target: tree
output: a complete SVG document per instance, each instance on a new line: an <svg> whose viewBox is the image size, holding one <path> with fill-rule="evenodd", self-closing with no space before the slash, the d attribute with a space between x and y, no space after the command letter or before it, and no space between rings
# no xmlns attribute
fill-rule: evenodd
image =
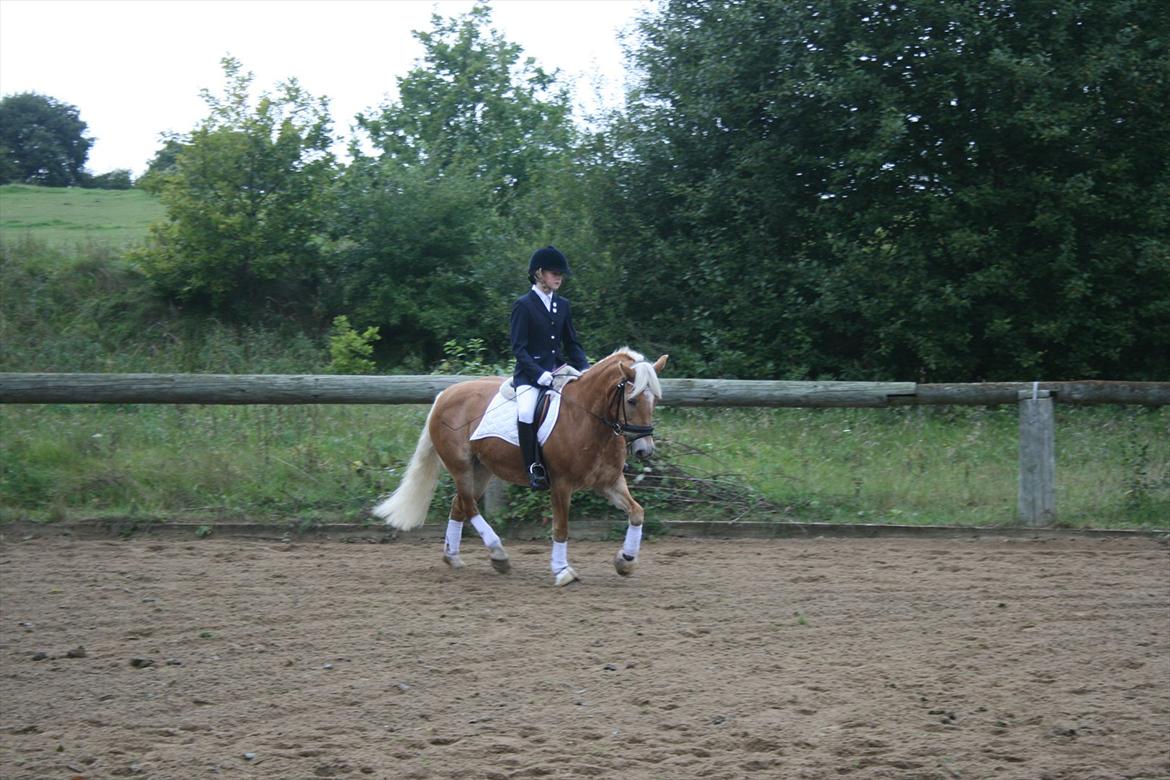
<svg viewBox="0 0 1170 780"><path fill-rule="evenodd" d="M173 133L165 133L163 137L163 144L149 163L146 172L137 180L136 185L148 191L156 194L160 193L166 178L177 171L177 162L179 154L189 142L189 138L181 134Z"/></svg>
<svg viewBox="0 0 1170 780"><path fill-rule="evenodd" d="M426 48L421 62L398 82L399 98L369 116L358 116L359 128L375 148L372 156L353 144L354 160L340 181L330 251L332 310L380 327L379 357L389 362L414 361L418 369L441 359L445 342L479 339L492 362L508 355L507 322L510 303L524 288L524 266L531 250L555 240L545 232L555 211L547 187L570 165L574 136L566 90L491 27L491 11L486 5L477 5L467 14L446 19L433 15L431 31L414 33Z"/></svg>
<svg viewBox="0 0 1170 780"><path fill-rule="evenodd" d="M84 168L93 139L84 136L88 125L80 119L78 108L47 96L30 92L4 97L0 105L0 183L19 182L49 186L75 186L82 182Z"/></svg>
<svg viewBox="0 0 1170 780"><path fill-rule="evenodd" d="M328 307L333 312L346 312L357 322L374 324L380 332L379 357L392 364L411 363L420 370L442 357L442 346L448 339L487 338L495 348L504 345L491 332L495 267L492 258L501 256L494 242L500 231L484 185L473 177L452 171L436 179L420 168L402 167L394 161L355 161L347 170L336 193L333 225L337 238L326 248L329 268ZM496 319L506 324L506 309Z"/></svg>
<svg viewBox="0 0 1170 780"><path fill-rule="evenodd" d="M616 251L641 270L626 281L632 303L674 347L686 368L744 376L835 376L916 379L1155 377L1170 373L1165 344L1170 337L1170 19L1156 0L1060 0L1050 3L913 0L896 3L789 4L756 0L672 1L642 23L643 45L634 55L642 79L625 120L614 128L621 174L610 209L619 229ZM682 308L662 306L662 288Z"/></svg>
<svg viewBox="0 0 1170 780"><path fill-rule="evenodd" d="M293 79L279 85L277 95L263 94L253 103L251 96L252 73L244 73L238 60L227 58L222 62L227 83L223 97L202 92L211 113L176 150L172 169L158 173L156 185L168 219L154 228L152 245L140 256L145 272L168 295L227 314L246 317L266 308L304 310L313 307L320 275L318 238L326 222L328 197L335 170L326 100L311 98Z"/></svg>
<svg viewBox="0 0 1170 780"><path fill-rule="evenodd" d="M446 19L434 14L432 31L413 33L426 49L422 62L398 81L399 98L373 115L358 115L358 125L384 158L408 166L424 165L437 177L453 167L486 181L500 201L529 188L545 162L569 151L573 137L568 92L557 84L556 76L537 67L531 57L521 61L522 47L507 41L491 27L491 7L476 4L469 13Z"/></svg>

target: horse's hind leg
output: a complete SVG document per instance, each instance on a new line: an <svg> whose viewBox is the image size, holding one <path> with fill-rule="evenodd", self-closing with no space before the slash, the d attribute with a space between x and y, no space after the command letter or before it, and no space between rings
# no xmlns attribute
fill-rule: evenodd
<svg viewBox="0 0 1170 780"><path fill-rule="evenodd" d="M459 569L465 566L460 555L461 541L466 514L462 508L463 504L458 494L453 498L445 536L443 560L454 569Z"/></svg>
<svg viewBox="0 0 1170 780"><path fill-rule="evenodd" d="M509 573L511 569L510 559L499 537L481 514L477 512L471 519L472 525L479 534L488 550L492 566L498 573ZM473 469L474 493L477 498L482 498L493 476L489 469L477 460Z"/></svg>
<svg viewBox="0 0 1170 780"><path fill-rule="evenodd" d="M466 469L460 469L458 474L453 475L457 492L452 502L444 558L454 568L460 568L464 565L459 555L459 548L464 522L469 521L480 536L488 550L493 569L505 574L511 571L510 560L500 538L479 512L477 498L483 494L492 476L490 471L477 461L472 461Z"/></svg>
<svg viewBox="0 0 1170 780"><path fill-rule="evenodd" d="M460 554L462 536L464 523L478 512L473 488L474 482L472 463L465 462L445 463L455 482L456 494L452 500L445 537L443 561L456 570L465 566Z"/></svg>

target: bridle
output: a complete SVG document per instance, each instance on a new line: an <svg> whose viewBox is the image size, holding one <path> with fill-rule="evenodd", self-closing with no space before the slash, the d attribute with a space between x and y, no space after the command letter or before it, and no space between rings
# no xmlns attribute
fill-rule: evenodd
<svg viewBox="0 0 1170 780"><path fill-rule="evenodd" d="M616 435L625 437L627 444L631 444L641 438L651 436L654 429L652 425L638 425L630 423L625 401L625 390L629 381L624 379L613 390L612 399L607 407L606 417L601 419L612 431Z"/></svg>
<svg viewBox="0 0 1170 780"><path fill-rule="evenodd" d="M626 403L626 388L630 385L630 380L623 378L612 390L605 412L605 416L599 415L588 408L570 399L561 392L562 402L568 402L577 407L607 427L616 436L621 436L626 439L627 447L642 438L652 436L654 429L653 425L639 425L630 423Z"/></svg>

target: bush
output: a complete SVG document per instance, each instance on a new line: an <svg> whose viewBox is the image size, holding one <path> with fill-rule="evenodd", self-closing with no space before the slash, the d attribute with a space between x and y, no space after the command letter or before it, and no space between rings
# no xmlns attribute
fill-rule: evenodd
<svg viewBox="0 0 1170 780"><path fill-rule="evenodd" d="M339 315L333 319L333 327L329 338L331 361L326 370L334 374L372 374L377 366L370 358L373 352L373 343L378 340L379 328L371 327L360 333L353 329L345 315Z"/></svg>
<svg viewBox="0 0 1170 780"><path fill-rule="evenodd" d="M128 190L133 188L134 184L131 171L127 169L116 169L106 173L86 178L83 182L84 187L93 189L116 190Z"/></svg>

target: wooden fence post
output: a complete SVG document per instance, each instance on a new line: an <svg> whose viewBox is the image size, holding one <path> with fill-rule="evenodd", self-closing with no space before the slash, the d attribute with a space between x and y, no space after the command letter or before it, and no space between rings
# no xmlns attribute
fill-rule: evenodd
<svg viewBox="0 0 1170 780"><path fill-rule="evenodd" d="M1049 526L1055 521L1055 459L1053 402L1048 390L1039 390L1037 382L1031 391L1018 392L1019 416L1019 488L1018 511L1020 522L1030 526Z"/></svg>

